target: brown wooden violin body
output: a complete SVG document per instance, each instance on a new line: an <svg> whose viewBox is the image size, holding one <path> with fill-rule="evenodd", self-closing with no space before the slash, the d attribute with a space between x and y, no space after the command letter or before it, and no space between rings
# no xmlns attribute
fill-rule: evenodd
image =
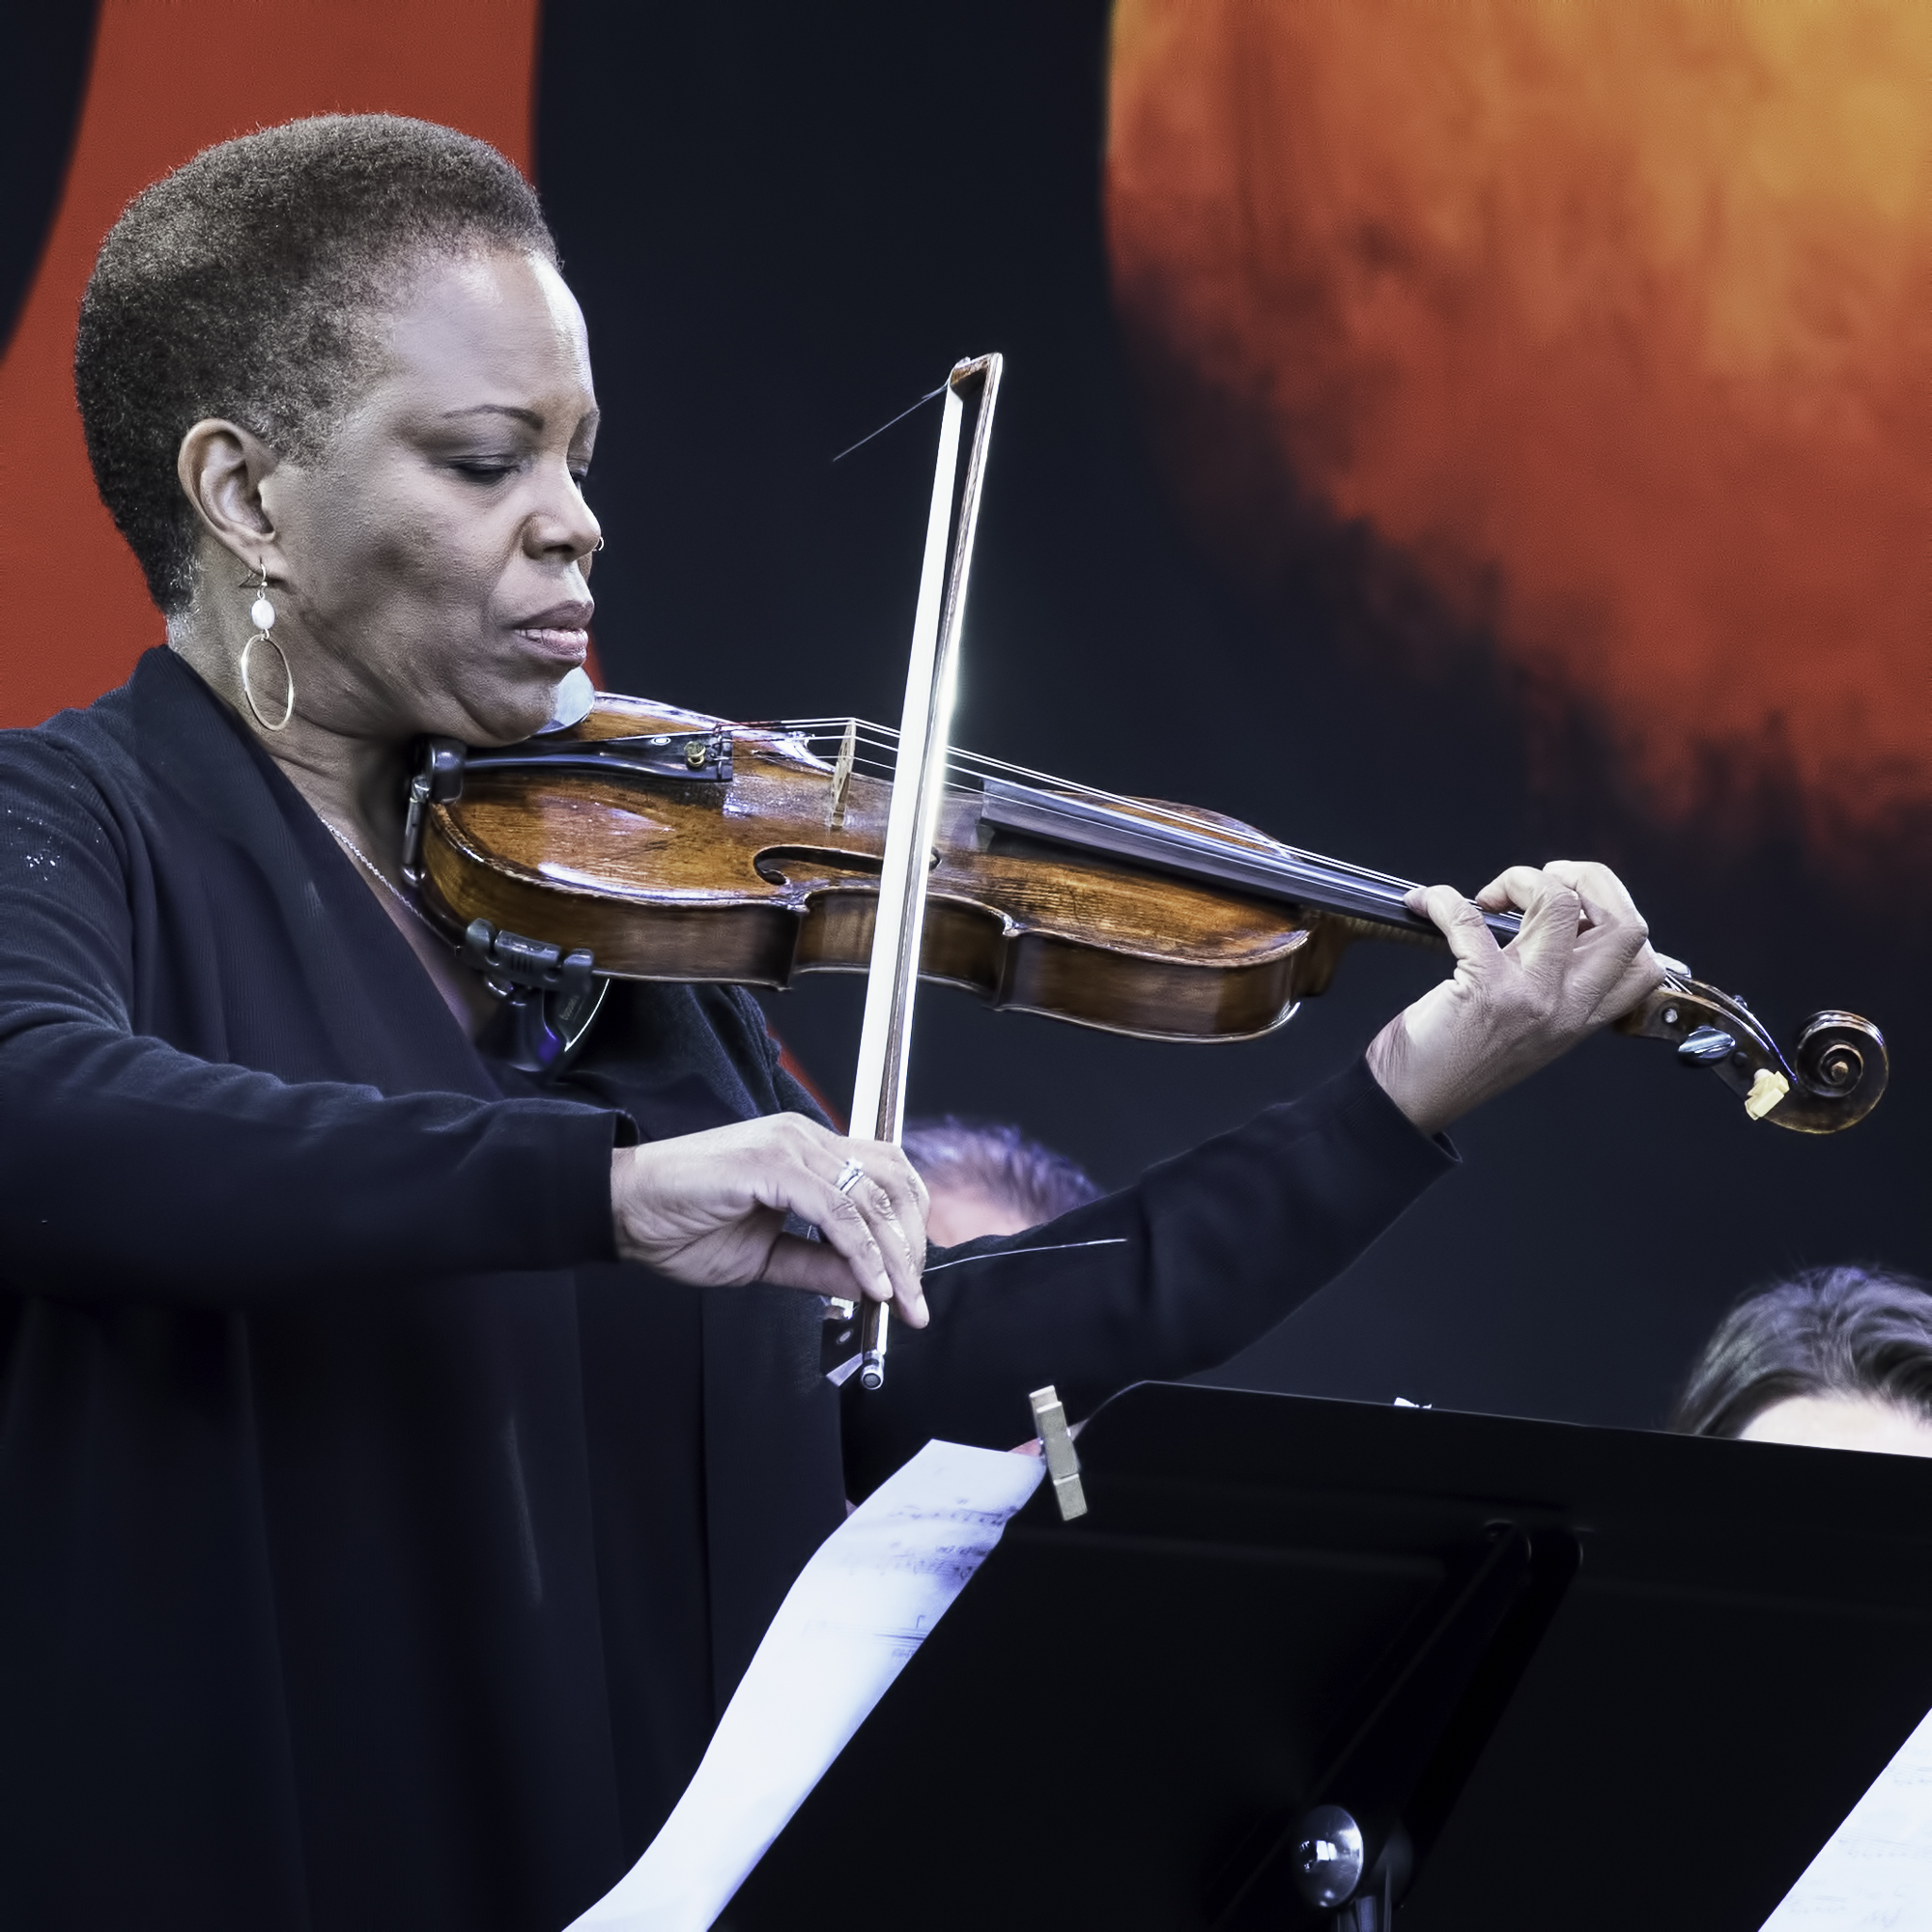
<svg viewBox="0 0 1932 1932"><path fill-rule="evenodd" d="M580 725L502 752L476 752L433 740L414 783L406 867L431 914L467 934L478 963L499 938L547 985L564 964L617 978L787 986L799 973L867 968L891 783L854 766L850 727L837 755L827 730L733 724L659 703L603 695ZM948 787L940 811L921 960L922 976L970 988L991 1004L1141 1037L1204 1042L1264 1035L1327 986L1348 945L1364 935L1433 943L1433 930L1401 906L1402 882L1297 853L1235 821L1189 810L993 777ZM1752 1114L1808 1132L1833 1131L1867 1113L1886 1084L1886 1051L1876 1028L1851 1014L1817 1015L1789 1063L1739 1001L1676 974L1624 1027L1667 1041L1747 1094ZM1516 921L1499 914L1490 922L1505 937Z"/></svg>
<svg viewBox="0 0 1932 1932"><path fill-rule="evenodd" d="M734 728L729 784L578 772L472 771L460 799L434 809L423 867L433 894L463 926L474 919L592 953L600 969L619 977L785 987L804 971L865 971L869 958L891 784L860 772L848 779L841 812L832 811L835 767L779 729ZM984 849L977 795L955 792L944 802L922 954L922 976L968 987L994 1004L1136 1035L1189 1039L1250 1037L1279 1025L1296 1001L1326 986L1336 952L1307 925L1178 879L1145 877L1073 854L1049 867L1032 853ZM706 730L717 722L659 704L603 698L575 735L601 738Z"/></svg>

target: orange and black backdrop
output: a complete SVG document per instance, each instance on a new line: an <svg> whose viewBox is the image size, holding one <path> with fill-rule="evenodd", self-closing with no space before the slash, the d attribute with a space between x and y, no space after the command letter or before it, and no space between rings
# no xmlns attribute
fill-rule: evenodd
<svg viewBox="0 0 1932 1932"><path fill-rule="evenodd" d="M1861 1129L1823 1143L1751 1126L1717 1083L1620 1038L1597 1042L1459 1132L1468 1164L1347 1278L1228 1373L1248 1384L1645 1424L1723 1303L1757 1278L1799 1264L1865 1258L1929 1269L1926 965L1932 931L1932 408L1931 12L1910 0L1526 6L1521 0L993 0L966 14L934 7L485 0L75 0L10 14L4 74L0 409L0 723L30 723L116 683L161 628L90 488L67 375L75 304L98 241L129 193L204 144L267 121L334 107L439 117L495 141L537 179L589 318L607 423L592 488L611 541L596 579L607 681L734 716L894 712L913 596L933 422L918 416L835 468L829 458L980 349L1009 357L962 686L961 739L1022 763L1229 810L1296 841L1409 875L1477 884L1509 858L1600 854L1626 870L1661 940L1789 1034L1819 1006L1868 1011L1894 1043L1894 1092ZM1015 1118L1115 1180L1343 1063L1431 968L1402 949L1363 949L1332 993L1264 1043L1204 1050L1120 1042L932 995L923 1009L914 1106ZM857 987L820 980L772 1002L784 1034L832 1091L848 1077Z"/></svg>

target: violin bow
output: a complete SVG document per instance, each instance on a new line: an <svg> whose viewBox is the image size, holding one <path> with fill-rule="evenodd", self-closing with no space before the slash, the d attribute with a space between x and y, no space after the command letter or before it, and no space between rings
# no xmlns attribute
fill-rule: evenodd
<svg viewBox="0 0 1932 1932"><path fill-rule="evenodd" d="M947 773L958 648L1003 358L996 353L955 363L945 385L941 432L895 771L851 1116L852 1134L897 1145L904 1125L904 1075L915 1004L935 819ZM860 1382L867 1391L883 1387L890 1324L890 1303L867 1300L862 1306ZM957 474L966 401L976 406L963 488Z"/></svg>

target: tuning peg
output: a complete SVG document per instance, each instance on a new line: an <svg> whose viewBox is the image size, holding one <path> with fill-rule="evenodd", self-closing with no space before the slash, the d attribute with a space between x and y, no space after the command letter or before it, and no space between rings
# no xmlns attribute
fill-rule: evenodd
<svg viewBox="0 0 1932 1932"><path fill-rule="evenodd" d="M1724 1060L1735 1050L1736 1041L1731 1034L1707 1025L1698 1027L1677 1046L1679 1060L1689 1065L1700 1066L1714 1065Z"/></svg>

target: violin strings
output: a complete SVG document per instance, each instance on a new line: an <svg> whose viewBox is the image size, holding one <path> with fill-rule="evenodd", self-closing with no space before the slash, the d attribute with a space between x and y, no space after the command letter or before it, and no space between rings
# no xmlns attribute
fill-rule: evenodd
<svg viewBox="0 0 1932 1932"><path fill-rule="evenodd" d="M1265 860L1306 858L1360 886L1376 888L1393 901L1407 892L1408 883L1347 864L1301 853L1261 834L1231 826L1177 807L1107 792L980 754L961 753L949 757L949 770L973 778L993 775L1035 781L1057 795L1119 809L1155 832L1172 829L1250 852ZM854 767L890 782L896 773L895 733L876 724L855 742L880 753L875 756L855 755ZM842 744L844 722L831 720L823 731L802 724L787 734L810 743ZM955 795L975 795L980 788L950 779L945 788Z"/></svg>
<svg viewBox="0 0 1932 1932"><path fill-rule="evenodd" d="M1260 833L1231 826L1183 807L1110 792L993 757L955 749L948 756L948 769L974 778L991 775L1024 781L1067 797L1111 805L1142 816L1274 851L1288 849ZM848 723L858 725L857 743L882 754L873 762L886 771L895 770L897 730L864 720L814 719L785 722L781 730L810 740L839 741ZM971 789L955 783L952 790Z"/></svg>
<svg viewBox="0 0 1932 1932"><path fill-rule="evenodd" d="M949 770L970 777L1000 776L1028 781L1062 796L1112 806L1144 821L1206 835L1271 856L1293 850L1251 829L1234 827L1183 808L1104 791L982 754L955 751L948 759ZM878 757L855 758L855 765L891 777L895 771L895 750L896 733L882 725L867 724L856 742L881 753ZM841 742L845 721L831 720L819 730L820 721L787 721L787 734L810 741ZM952 781L947 788L958 794L975 788ZM1350 867L1349 870L1365 878L1382 878Z"/></svg>
<svg viewBox="0 0 1932 1932"><path fill-rule="evenodd" d="M948 789L958 792L974 789L951 779L953 772L968 778L1002 777L1034 784L1069 798L1113 808L1158 828L1165 826L1250 850L1267 858L1282 857L1317 864L1349 880L1399 898L1412 889L1412 882L1370 868L1291 847L1252 829L1235 827L1185 808L1117 793L1072 781L997 758L955 749L947 758ZM848 724L856 726L856 741L870 754L854 764L889 778L895 774L898 730L872 721L845 718L788 719L773 728L805 742L841 740Z"/></svg>

